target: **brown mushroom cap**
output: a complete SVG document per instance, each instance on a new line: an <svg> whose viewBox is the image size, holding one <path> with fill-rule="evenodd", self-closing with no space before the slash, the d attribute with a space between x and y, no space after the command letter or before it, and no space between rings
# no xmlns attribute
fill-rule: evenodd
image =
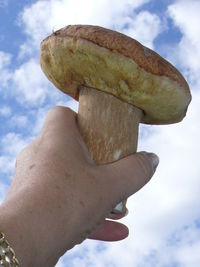
<svg viewBox="0 0 200 267"><path fill-rule="evenodd" d="M137 41L123 34L97 26L81 25L71 25L55 32L41 42L41 67L48 78L54 85L67 94L78 100L79 96L79 88L81 85L97 89L113 95L120 99L137 107L143 110L144 114L142 122L149 124L167 124L181 121L184 117L191 99L190 91L187 83L179 71L168 62L152 50L142 45Z"/></svg>

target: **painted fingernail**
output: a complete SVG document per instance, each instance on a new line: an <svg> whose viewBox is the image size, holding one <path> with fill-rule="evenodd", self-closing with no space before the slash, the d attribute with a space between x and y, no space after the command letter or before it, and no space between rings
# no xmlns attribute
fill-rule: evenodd
<svg viewBox="0 0 200 267"><path fill-rule="evenodd" d="M159 158L156 154L152 153L147 153L148 157L151 158L152 163L154 171L155 172L157 167L159 163Z"/></svg>

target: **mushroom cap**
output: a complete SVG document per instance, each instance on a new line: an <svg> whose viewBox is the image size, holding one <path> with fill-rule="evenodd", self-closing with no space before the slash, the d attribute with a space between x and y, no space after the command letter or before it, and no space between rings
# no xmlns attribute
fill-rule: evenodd
<svg viewBox="0 0 200 267"><path fill-rule="evenodd" d="M123 101L142 109L144 113L142 120L143 123L152 124L166 124L175 123L181 121L186 114L187 108L191 100L191 96L188 84L178 70L162 57L150 49L144 46L137 41L121 33L97 26L83 25L70 25L55 32L41 42L41 56L40 60L42 69L50 81L58 88L65 93L77 100L79 99L79 90L80 86L85 86L97 89L113 95Z"/></svg>

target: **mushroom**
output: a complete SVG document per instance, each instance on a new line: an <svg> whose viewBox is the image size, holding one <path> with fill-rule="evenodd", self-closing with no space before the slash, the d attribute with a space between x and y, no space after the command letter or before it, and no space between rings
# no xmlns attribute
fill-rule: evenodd
<svg viewBox="0 0 200 267"><path fill-rule="evenodd" d="M138 129L139 123L152 124L169 124L178 122L182 120L186 114L187 108L191 100L191 94L187 83L179 71L168 62L152 50L144 46L137 41L121 33L97 26L83 25L70 25L55 32L41 42L41 67L47 77L57 88L79 101L78 120L78 126L92 158L98 164L104 164L116 161L126 156L136 152L138 139ZM112 212L116 213L124 214L126 207L126 199L115 207Z"/></svg>

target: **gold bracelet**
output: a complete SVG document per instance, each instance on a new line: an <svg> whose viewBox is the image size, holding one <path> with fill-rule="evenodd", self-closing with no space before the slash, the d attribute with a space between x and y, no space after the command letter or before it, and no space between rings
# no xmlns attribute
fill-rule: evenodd
<svg viewBox="0 0 200 267"><path fill-rule="evenodd" d="M4 233L0 231L0 266L5 267L19 267L19 263L16 257L15 258L15 253L13 249L11 247L7 240L6 241L5 235Z"/></svg>

